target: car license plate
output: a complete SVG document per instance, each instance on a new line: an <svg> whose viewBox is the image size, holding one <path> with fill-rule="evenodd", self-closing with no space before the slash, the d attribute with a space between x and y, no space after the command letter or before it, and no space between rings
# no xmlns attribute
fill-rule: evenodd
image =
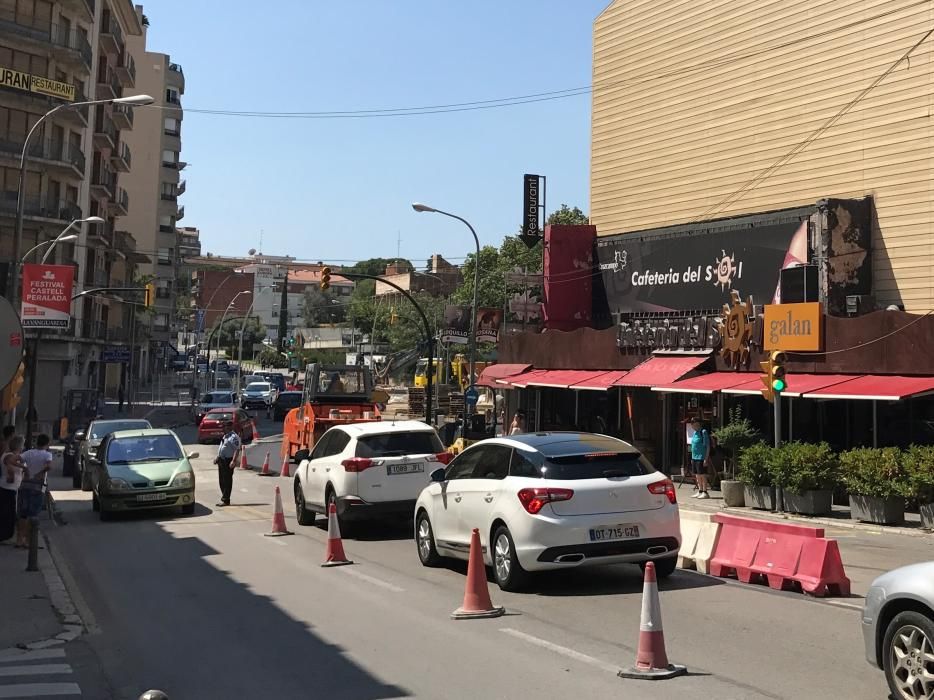
<svg viewBox="0 0 934 700"><path fill-rule="evenodd" d="M136 500L139 502L148 502L166 500L166 493L150 493L148 494L141 494L137 495Z"/></svg>
<svg viewBox="0 0 934 700"><path fill-rule="evenodd" d="M589 530L590 538L591 542L596 542L634 538L640 537L639 525L624 524L615 526L599 528L593 528Z"/></svg>
<svg viewBox="0 0 934 700"><path fill-rule="evenodd" d="M409 474L425 472L423 463L412 463L410 464L387 465L387 475Z"/></svg>

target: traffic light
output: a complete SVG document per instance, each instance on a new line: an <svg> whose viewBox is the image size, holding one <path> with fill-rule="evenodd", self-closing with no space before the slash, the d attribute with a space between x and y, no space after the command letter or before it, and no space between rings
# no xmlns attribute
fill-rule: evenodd
<svg viewBox="0 0 934 700"><path fill-rule="evenodd" d="M759 363L763 373L760 378L764 385L761 390L764 398L770 402L773 402L775 397L780 395L787 387L785 376L786 371L784 365L786 361L786 357L785 353L777 350L770 352L767 360Z"/></svg>
<svg viewBox="0 0 934 700"><path fill-rule="evenodd" d="M153 306L155 301L155 282L148 282L145 288L145 307L149 308Z"/></svg>
<svg viewBox="0 0 934 700"><path fill-rule="evenodd" d="M331 268L326 266L322 268L321 275L320 289L323 291L328 289L330 286Z"/></svg>
<svg viewBox="0 0 934 700"><path fill-rule="evenodd" d="M21 362L15 374L0 396L0 407L5 412L11 412L19 403L21 399L20 392L24 383L25 375L25 365Z"/></svg>

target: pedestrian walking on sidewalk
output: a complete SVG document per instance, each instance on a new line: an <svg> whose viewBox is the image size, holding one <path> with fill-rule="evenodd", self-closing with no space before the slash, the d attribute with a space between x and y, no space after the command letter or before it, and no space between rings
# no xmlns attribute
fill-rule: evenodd
<svg viewBox="0 0 934 700"><path fill-rule="evenodd" d="M22 453L21 458L23 465L23 477L17 493L17 512L18 516L17 539L17 545L21 547L28 546L31 524L29 519L37 517L44 507L45 501L46 480L54 458L49 449L50 439L48 435L40 434L36 439L36 447Z"/></svg>
<svg viewBox="0 0 934 700"><path fill-rule="evenodd" d="M697 487L697 493L692 496L701 499L709 499L707 476L707 472L710 456L710 434L703 426L699 418L694 418L691 423L693 434L691 441L691 464Z"/></svg>
<svg viewBox="0 0 934 700"><path fill-rule="evenodd" d="M5 541L13 537L16 530L16 508L17 492L23 476L23 462L21 456L24 442L22 437L10 435L6 441L5 449L0 455L0 541ZM5 428L3 436L7 435Z"/></svg>
<svg viewBox="0 0 934 700"><path fill-rule="evenodd" d="M215 506L220 507L230 506L230 501L233 482L234 460L238 452L242 448L240 438L234 430L234 421L226 421L224 425L225 433L221 440L215 462L218 468L218 477L221 494L221 499Z"/></svg>

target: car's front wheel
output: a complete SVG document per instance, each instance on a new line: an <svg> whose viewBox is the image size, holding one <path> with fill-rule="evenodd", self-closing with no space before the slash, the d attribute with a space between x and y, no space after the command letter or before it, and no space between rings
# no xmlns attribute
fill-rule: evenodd
<svg viewBox="0 0 934 700"><path fill-rule="evenodd" d="M502 525L495 530L492 541L493 545L493 571L496 582L502 590L512 592L521 590L528 581L529 575L522 567L517 557L513 538L507 527Z"/></svg>
<svg viewBox="0 0 934 700"><path fill-rule="evenodd" d="M899 700L923 700L934 697L934 620L918 612L906 611L895 616L886 629L883 644L883 666L887 682L893 697Z"/></svg>
<svg viewBox="0 0 934 700"><path fill-rule="evenodd" d="M422 510L416 520L416 541L419 558L423 566L430 567L435 567L441 564L441 558L437 551L434 540L432 527L428 515Z"/></svg>
<svg viewBox="0 0 934 700"><path fill-rule="evenodd" d="M297 478L295 481L294 492L296 511L296 518L299 525L306 526L311 526L315 524L316 514L307 507L303 491L300 483Z"/></svg>
<svg viewBox="0 0 934 700"><path fill-rule="evenodd" d="M82 459L79 463L80 480L81 491L91 491L93 486L91 475L85 462Z"/></svg>

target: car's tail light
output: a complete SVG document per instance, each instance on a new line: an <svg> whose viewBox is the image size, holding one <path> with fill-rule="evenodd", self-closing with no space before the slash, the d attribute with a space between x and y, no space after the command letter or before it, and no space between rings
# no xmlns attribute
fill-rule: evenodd
<svg viewBox="0 0 934 700"><path fill-rule="evenodd" d="M561 488L523 488L517 494L519 499L526 511L533 515L539 513L546 503L550 502L570 500L573 496L573 490Z"/></svg>
<svg viewBox="0 0 934 700"><path fill-rule="evenodd" d="M438 462L442 464L447 465L450 463L454 456L453 454L446 452L442 452L429 456L426 461L433 462Z"/></svg>
<svg viewBox="0 0 934 700"><path fill-rule="evenodd" d="M659 495L665 495L671 504L675 504L677 502L676 493L673 482L668 479L648 484L648 489L652 494Z"/></svg>
<svg viewBox="0 0 934 700"><path fill-rule="evenodd" d="M366 458L351 458L342 461L341 463L347 472L352 473L359 473L373 466L377 466L381 462Z"/></svg>

